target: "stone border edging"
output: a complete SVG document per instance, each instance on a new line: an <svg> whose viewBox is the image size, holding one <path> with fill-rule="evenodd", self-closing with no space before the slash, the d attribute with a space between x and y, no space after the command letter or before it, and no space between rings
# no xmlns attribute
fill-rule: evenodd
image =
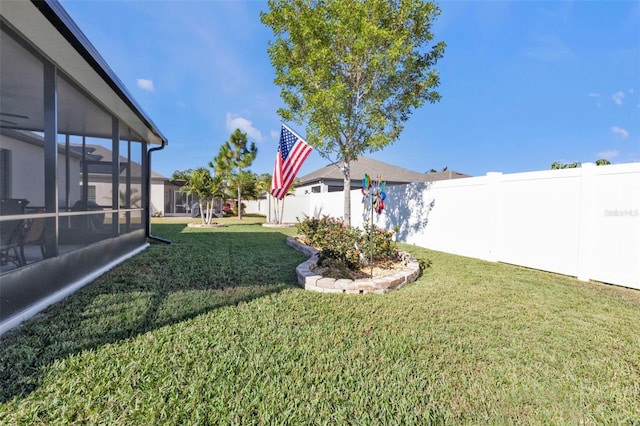
<svg viewBox="0 0 640 426"><path fill-rule="evenodd" d="M188 223L187 225L188 227L199 228L210 228L227 227L227 225L216 222L214 222L209 224L195 223Z"/></svg>
<svg viewBox="0 0 640 426"><path fill-rule="evenodd" d="M262 222L262 227L271 228L291 228L297 226L297 224L295 223L286 223L278 224L274 223L264 222L263 224Z"/></svg>
<svg viewBox="0 0 640 426"><path fill-rule="evenodd" d="M311 271L311 269L317 264L319 252L315 249L300 242L294 237L288 237L286 243L297 251L309 256L309 259L296 267L297 283L306 290L330 293L369 294L383 294L393 290L399 289L408 283L415 281L419 275L420 271L420 266L417 260L407 252L400 252L405 264L405 269L388 276L377 278L369 278L352 280L350 279L342 279L326 278Z"/></svg>

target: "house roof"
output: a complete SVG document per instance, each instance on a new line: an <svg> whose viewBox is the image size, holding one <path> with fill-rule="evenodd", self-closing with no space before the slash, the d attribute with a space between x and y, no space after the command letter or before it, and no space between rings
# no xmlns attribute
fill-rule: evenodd
<svg viewBox="0 0 640 426"><path fill-rule="evenodd" d="M111 173L110 164L113 158L113 152L107 148L103 146L95 144L86 144L86 158L93 163L90 172L99 173ZM39 135L32 132L0 128L0 135L24 142L44 149L44 139ZM70 155L77 159L82 159L82 144L72 143L69 146ZM132 174L137 175L141 175L141 164L135 161L131 161ZM155 179L166 179L166 177L158 173L151 170L151 177ZM58 143L58 153L65 153L65 143ZM103 163L108 164L106 168L97 167L98 163ZM127 159L121 155L120 158L120 163L126 163Z"/></svg>
<svg viewBox="0 0 640 426"><path fill-rule="evenodd" d="M357 160L350 162L351 176L352 182L357 182L363 179L365 174L369 174L373 178L380 176L388 184L401 184L415 182L427 182L466 177L471 177L468 175L453 171L447 171L432 173L421 173L393 165L367 157L360 156ZM304 186L315 183L330 181L337 181L342 182L344 178L342 171L343 161L338 161L299 178L300 182L297 187Z"/></svg>
<svg viewBox="0 0 640 426"><path fill-rule="evenodd" d="M85 144L89 161L90 159L93 163L90 168L90 172L99 173L111 173L110 169L113 158L113 152L107 148L103 146L95 144ZM131 161L132 174L137 176L141 175L141 164L135 161ZM70 150L81 153L82 145L74 144L70 144ZM163 175L157 173L152 170L150 172L152 178L159 178L166 179ZM127 158L121 155L120 156L120 163L123 164L127 162ZM105 167L100 167L100 163L104 163Z"/></svg>
<svg viewBox="0 0 640 426"><path fill-rule="evenodd" d="M466 174L459 172L451 170L446 170L439 172L432 172L426 173L427 177L427 181L434 181L454 179L472 177L471 175Z"/></svg>

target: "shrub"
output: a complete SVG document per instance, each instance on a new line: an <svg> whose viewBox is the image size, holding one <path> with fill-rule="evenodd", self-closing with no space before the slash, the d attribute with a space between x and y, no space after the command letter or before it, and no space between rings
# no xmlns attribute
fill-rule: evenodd
<svg viewBox="0 0 640 426"><path fill-rule="evenodd" d="M375 261L382 260L389 260L397 258L398 252L396 243L393 240L393 232L385 229L379 228L372 224L365 223L364 227L365 229L362 239L362 250L370 255L371 247L373 245L373 256Z"/></svg>
<svg viewBox="0 0 640 426"><path fill-rule="evenodd" d="M302 222L298 218L297 232L303 235L303 243L314 247L321 251L320 256L320 264L327 259L334 259L345 264L351 270L357 269L364 263L368 262L372 238L373 242L374 260L389 260L397 258L397 248L392 239L393 232L365 224L365 232L357 228L345 225L341 220L326 216L319 219L306 217Z"/></svg>
<svg viewBox="0 0 640 426"><path fill-rule="evenodd" d="M303 235L303 243L314 247L321 251L321 258L331 258L343 262L350 269L357 269L360 263L360 253L357 247L360 239L360 230L346 225L340 220L326 216L319 219L313 218L306 218L302 221L298 220L297 228L299 233Z"/></svg>
<svg viewBox="0 0 640 426"><path fill-rule="evenodd" d="M231 211L232 215L236 216L238 215L238 211L237 204L231 208ZM243 216L245 213L246 207L245 203L241 203L242 212Z"/></svg>

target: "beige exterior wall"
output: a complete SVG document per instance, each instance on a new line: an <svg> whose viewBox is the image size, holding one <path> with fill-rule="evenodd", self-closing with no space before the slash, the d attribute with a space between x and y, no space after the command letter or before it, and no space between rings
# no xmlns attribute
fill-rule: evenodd
<svg viewBox="0 0 640 426"><path fill-rule="evenodd" d="M42 147L23 142L0 134L0 148L11 150L11 198L24 198L30 201L28 207L35 207L44 206L44 152ZM71 181L69 199L71 205L81 197L81 189L79 183L73 177L80 177L80 161L76 159L70 159L70 171ZM60 184L58 191L59 206L64 204L66 174L64 168L65 154L58 154L58 180Z"/></svg>

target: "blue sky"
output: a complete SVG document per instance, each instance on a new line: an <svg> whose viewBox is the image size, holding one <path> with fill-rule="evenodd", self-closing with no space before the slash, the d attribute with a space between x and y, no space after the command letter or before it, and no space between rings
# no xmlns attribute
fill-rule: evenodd
<svg viewBox="0 0 640 426"><path fill-rule="evenodd" d="M640 1L444 1L438 3L443 11L433 29L435 40L447 43L444 57L436 66L441 78L439 103L426 105L413 113L396 143L368 156L419 172L445 167L476 176L495 171L509 173L549 169L552 162L587 162L606 157L613 163L640 162ZM278 87L273 82L274 72L266 51L272 32L260 23L259 12L268 8L264 1L95 1L61 0L62 5L112 68L136 100L170 142L167 148L153 156L153 170L168 177L176 170L206 166L237 127L258 145L258 155L251 168L254 173L272 173L280 126L277 109L282 106ZM328 163L315 151L303 166L299 175L306 174ZM306 129L288 123L303 136Z"/></svg>

